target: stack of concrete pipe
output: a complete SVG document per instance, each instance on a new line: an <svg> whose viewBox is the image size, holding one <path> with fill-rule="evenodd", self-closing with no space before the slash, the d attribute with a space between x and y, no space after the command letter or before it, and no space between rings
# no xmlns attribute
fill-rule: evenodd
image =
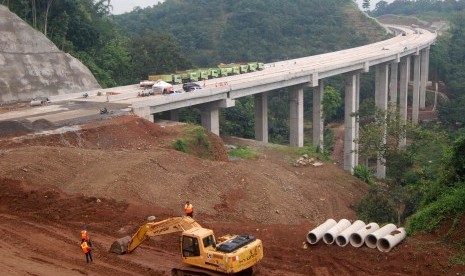
<svg viewBox="0 0 465 276"><path fill-rule="evenodd" d="M342 219L337 222L333 219L328 219L319 226L308 232L307 237L308 244L316 244L322 239L327 244L333 244L334 242L339 246L343 247L350 243L353 247L360 247L364 244L370 248L378 248L379 251L384 252L388 252L402 241L406 237L406 233L405 229L401 227L399 228L392 224L388 224L380 228L378 224L373 222L366 225L362 220L357 220L352 223L346 219Z"/></svg>

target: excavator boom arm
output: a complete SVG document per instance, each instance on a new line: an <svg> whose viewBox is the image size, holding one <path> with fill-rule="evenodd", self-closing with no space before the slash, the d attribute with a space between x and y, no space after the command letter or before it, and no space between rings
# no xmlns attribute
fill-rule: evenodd
<svg viewBox="0 0 465 276"><path fill-rule="evenodd" d="M175 217L156 222L149 222L139 227L138 231L131 237L127 236L117 240L113 243L110 249L111 252L119 254L129 253L134 250L148 238L146 237L151 237L168 234L176 232L182 232L194 228L201 228L200 224L197 223L193 218L185 216L186 217Z"/></svg>

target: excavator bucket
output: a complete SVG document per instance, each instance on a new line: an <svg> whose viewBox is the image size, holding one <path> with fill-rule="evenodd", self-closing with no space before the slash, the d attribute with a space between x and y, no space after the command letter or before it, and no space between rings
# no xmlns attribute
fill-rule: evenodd
<svg viewBox="0 0 465 276"><path fill-rule="evenodd" d="M117 240L111 245L110 252L118 254L124 254L128 252L128 246L132 239L130 236L126 236Z"/></svg>

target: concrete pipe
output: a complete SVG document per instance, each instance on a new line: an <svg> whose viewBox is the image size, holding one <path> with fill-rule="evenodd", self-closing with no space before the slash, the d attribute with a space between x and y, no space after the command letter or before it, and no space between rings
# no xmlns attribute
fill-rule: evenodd
<svg viewBox="0 0 465 276"><path fill-rule="evenodd" d="M354 247L360 247L364 244L366 236L371 233L372 233L380 228L378 224L373 222L368 224L367 225L356 232L350 235L349 240L350 244Z"/></svg>
<svg viewBox="0 0 465 276"><path fill-rule="evenodd" d="M332 244L336 238L339 233L340 233L351 225L350 221L346 219L341 219L338 223L327 231L323 236L323 241L327 244Z"/></svg>
<svg viewBox="0 0 465 276"><path fill-rule="evenodd" d="M322 224L310 231L309 232L307 235L307 239L308 243L312 244L316 244L323 236L328 230L337 224L337 222L333 219L328 219Z"/></svg>
<svg viewBox="0 0 465 276"><path fill-rule="evenodd" d="M376 248L377 247L377 243L379 239L384 237L393 231L397 229L397 227L393 224L388 224L372 233L367 235L365 239L365 243L368 247L372 248Z"/></svg>
<svg viewBox="0 0 465 276"><path fill-rule="evenodd" d="M365 226L365 224L363 221L359 220L357 220L350 226L341 232L336 238L336 243L337 245L342 247L346 246L349 242L349 238L352 234L356 232Z"/></svg>
<svg viewBox="0 0 465 276"><path fill-rule="evenodd" d="M387 235L382 238L379 239L377 243L377 247L379 251L384 252L388 252L394 247L398 244L406 237L406 233L405 229L402 227L393 231Z"/></svg>

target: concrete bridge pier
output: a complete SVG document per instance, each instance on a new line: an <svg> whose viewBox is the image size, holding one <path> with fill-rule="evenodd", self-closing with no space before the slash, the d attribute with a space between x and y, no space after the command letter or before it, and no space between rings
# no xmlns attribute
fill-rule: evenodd
<svg viewBox="0 0 465 276"><path fill-rule="evenodd" d="M226 99L215 101L198 105L197 107L201 113L201 122L202 126L211 132L219 136L220 132L219 121L219 108L227 108L235 106L235 99Z"/></svg>
<svg viewBox="0 0 465 276"><path fill-rule="evenodd" d="M312 138L313 136L313 145L316 149L318 148L323 153L324 141L324 127L323 108L322 108L324 93L324 83L323 79L318 81L318 86L313 88L313 122L312 127L313 133Z"/></svg>
<svg viewBox="0 0 465 276"><path fill-rule="evenodd" d="M133 108L133 113L140 117L149 121L153 123L154 121L154 115L152 114L149 106L145 106L141 107Z"/></svg>
<svg viewBox="0 0 465 276"><path fill-rule="evenodd" d="M375 98L375 104L377 108L383 111L387 111L388 95L388 64L380 64L376 65L376 69ZM386 160L382 156L378 156L377 161L377 165L376 176L380 179L385 178L386 174L386 168L385 164ZM386 142L386 126L384 126L382 136L382 143L385 144Z"/></svg>
<svg viewBox="0 0 465 276"><path fill-rule="evenodd" d="M304 136L303 132L304 128L303 103L303 85L299 85L291 88L290 97L290 145L297 147L303 147L304 143Z"/></svg>
<svg viewBox="0 0 465 276"><path fill-rule="evenodd" d="M172 109L174 110L170 110L169 117L170 115L170 120L172 121L179 122L179 109Z"/></svg>
<svg viewBox="0 0 465 276"><path fill-rule="evenodd" d="M419 117L419 104L420 98L419 100L420 94L420 55L416 53L413 57L414 60L413 65L414 76L413 83L413 87L412 118L412 122L414 123L418 123Z"/></svg>
<svg viewBox="0 0 465 276"><path fill-rule="evenodd" d="M397 109L398 93L398 64L400 63L396 61L390 64L390 78L389 89L390 101L393 107Z"/></svg>
<svg viewBox="0 0 465 276"><path fill-rule="evenodd" d="M356 96L355 103L355 109L357 113L357 115L355 118L355 138L357 142L355 143L355 147L354 164L355 166L359 164L359 141L358 143L359 135L359 115L358 115L360 100L360 89L361 85L360 80L360 74L359 72L356 76L356 83L355 98Z"/></svg>
<svg viewBox="0 0 465 276"><path fill-rule="evenodd" d="M410 72L410 56L406 56L406 57L401 58L400 65L400 69L399 99L399 106L400 118L403 122L407 122L408 94L408 87ZM406 138L402 138L400 142L400 146L402 147L406 145Z"/></svg>
<svg viewBox="0 0 465 276"><path fill-rule="evenodd" d="M357 105L356 101L359 82L359 73L351 72L345 75L345 121L344 144L344 154L343 165L344 169L348 171L352 174L355 166L356 165L355 161L356 141L355 143L356 135L356 118L354 115Z"/></svg>
<svg viewBox="0 0 465 276"><path fill-rule="evenodd" d="M255 140L264 142L268 144L268 91L263 93L255 94L254 97L254 104L255 134Z"/></svg>
<svg viewBox="0 0 465 276"><path fill-rule="evenodd" d="M426 48L420 51L420 60L421 58L420 66L420 70L421 74L420 79L421 79L420 84L420 93L419 97L420 105L420 109L425 109L426 93L426 86L428 78L429 52L429 48Z"/></svg>
<svg viewBox="0 0 465 276"><path fill-rule="evenodd" d="M211 102L213 103L208 103L200 105L199 108L201 112L201 122L202 126L213 133L217 135L219 135L219 108L217 103L215 102Z"/></svg>

